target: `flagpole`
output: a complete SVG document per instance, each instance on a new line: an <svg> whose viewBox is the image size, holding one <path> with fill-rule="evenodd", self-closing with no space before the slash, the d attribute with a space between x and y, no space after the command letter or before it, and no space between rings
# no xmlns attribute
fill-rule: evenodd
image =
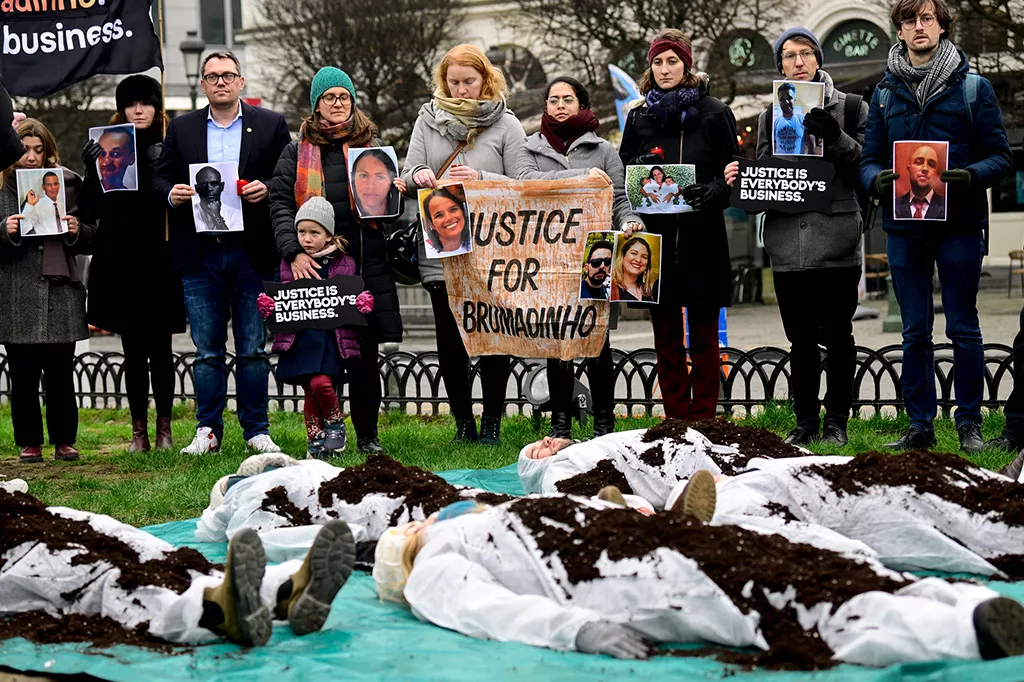
<svg viewBox="0 0 1024 682"><path fill-rule="evenodd" d="M161 60L160 75L163 114L162 119L162 139L166 136L168 121L166 99L166 92L164 50L164 44L165 38L163 20L163 0L157 0L157 11L158 39ZM169 241L169 216L165 210L165 242Z"/></svg>

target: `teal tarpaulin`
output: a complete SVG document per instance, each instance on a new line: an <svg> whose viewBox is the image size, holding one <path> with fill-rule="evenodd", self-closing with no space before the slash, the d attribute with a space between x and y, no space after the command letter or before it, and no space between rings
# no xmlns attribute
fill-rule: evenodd
<svg viewBox="0 0 1024 682"><path fill-rule="evenodd" d="M711 680L735 676L747 681L833 680L847 682L950 682L955 681L1018 682L1024 678L1024 657L992 662L946 662L898 666L880 670L846 666L820 673L748 672L707 659L657 657L648 661L618 661L611 658L550 651L518 644L480 641L418 621L403 607L378 602L370 576L357 572L338 595L324 631L300 638L293 635L287 625L278 625L267 647L247 650L228 644L197 647L189 654L167 656L127 647L91 652L83 645L37 646L20 639L0 642L0 664L17 670L61 674L83 673L111 680L243 680L306 681L342 679L492 682L517 679L592 682L599 680ZM492 471L452 471L443 474L450 482L514 494L521 493L514 466ZM224 560L225 544L193 542L194 521L181 521L145 528L173 544L194 546L216 562ZM993 588L1024 601L1024 584L992 583Z"/></svg>

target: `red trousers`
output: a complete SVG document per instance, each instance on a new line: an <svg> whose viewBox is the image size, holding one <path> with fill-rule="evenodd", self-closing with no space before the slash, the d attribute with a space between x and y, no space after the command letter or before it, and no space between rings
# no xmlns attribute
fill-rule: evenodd
<svg viewBox="0 0 1024 682"><path fill-rule="evenodd" d="M335 423L343 418L338 396L335 391L331 377L326 375L318 375L311 378L304 388L304 414L308 439L318 438L324 432L324 422Z"/></svg>
<svg viewBox="0 0 1024 682"><path fill-rule="evenodd" d="M689 328L689 352L691 367L687 368L687 348L685 342L685 330L682 309L668 306L654 306L650 309L657 356L657 372L666 416L695 421L715 417L720 385L720 361L718 335L719 308L696 306L687 309Z"/></svg>

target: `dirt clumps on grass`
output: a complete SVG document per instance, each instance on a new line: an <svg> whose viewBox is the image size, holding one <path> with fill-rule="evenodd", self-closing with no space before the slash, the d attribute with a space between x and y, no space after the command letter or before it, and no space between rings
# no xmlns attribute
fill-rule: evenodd
<svg viewBox="0 0 1024 682"><path fill-rule="evenodd" d="M633 492L623 473L616 468L611 460L601 460L596 467L588 471L558 482L555 487L560 493L590 497L594 496L603 488L609 486L616 486L623 494L629 494Z"/></svg>
<svg viewBox="0 0 1024 682"><path fill-rule="evenodd" d="M776 434L764 428L740 426L725 418L712 418L695 421L689 421L673 418L667 418L661 423L648 429L641 441L649 443L664 438L680 443L685 443L686 430L691 428L705 436L712 444L734 446L740 451L738 455L711 454L725 475L736 475L746 468L750 460L756 457L763 457L776 459L797 457L806 455L796 447L786 443ZM645 456L654 457L650 449L639 457L646 462Z"/></svg>
<svg viewBox="0 0 1024 682"><path fill-rule="evenodd" d="M261 506L262 510L277 514L287 519L291 527L313 525L313 520L308 509L299 509L288 497L288 492L284 486L278 486L267 491Z"/></svg>
<svg viewBox="0 0 1024 682"><path fill-rule="evenodd" d="M629 510L596 510L563 498L520 499L509 507L531 532L542 555L550 562L556 555L572 584L601 578L597 564L604 553L612 561L649 556L662 547L675 550L695 561L703 572L725 592L741 611L760 613L760 627L772 650L758 655L758 664L797 669L817 669L833 666L832 652L815 631L803 631L791 605L781 611L772 606L763 592L782 594L792 587L795 601L809 608L824 601L832 604L833 611L855 596L875 589L891 593L906 583L877 574L870 566L809 545L791 542L779 536L759 533L732 526L710 526L670 515L644 516Z"/></svg>
<svg viewBox="0 0 1024 682"><path fill-rule="evenodd" d="M0 640L23 638L32 643L46 645L62 643L89 643L91 648L101 649L119 645L135 646L167 655L180 655L193 652L193 647L176 646L149 634L144 623L134 629L127 629L116 621L106 616L76 614L54 617L42 611L31 611L0 618Z"/></svg>

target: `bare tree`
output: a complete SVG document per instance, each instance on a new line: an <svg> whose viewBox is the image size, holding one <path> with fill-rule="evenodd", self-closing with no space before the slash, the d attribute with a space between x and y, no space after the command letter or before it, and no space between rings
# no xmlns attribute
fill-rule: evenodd
<svg viewBox="0 0 1024 682"><path fill-rule="evenodd" d="M432 94L431 72L442 51L450 46L458 24L453 12L458 0L260 0L261 19L253 37L268 54L279 75L281 87L291 92L290 111L285 112L292 120L308 111L309 85L317 70L328 65L339 66L351 76L358 92L358 106L379 125L384 140L401 150L407 145L418 107Z"/></svg>

